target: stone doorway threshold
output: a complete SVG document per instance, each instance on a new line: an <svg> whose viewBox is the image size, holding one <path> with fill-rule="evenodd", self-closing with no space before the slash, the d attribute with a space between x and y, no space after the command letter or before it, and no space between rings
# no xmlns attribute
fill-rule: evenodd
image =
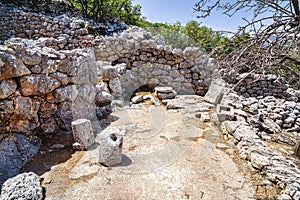
<svg viewBox="0 0 300 200"><path fill-rule="evenodd" d="M114 111L111 115L111 121L104 131L116 128L121 129L124 134L123 159L121 164L111 167L105 167L98 164L98 149L96 145L86 152L75 152L69 160L54 166L48 171L42 174L43 180L43 185L46 189L46 200L79 199L153 199L253 199L254 191L251 184L251 180L229 155L217 147L221 139L219 131L208 123L199 124L199 117L202 110L209 110L210 105L203 103L200 97L194 96L180 96L181 109L169 110L162 106L137 105L133 108L127 107ZM226 150L226 145L220 147Z"/></svg>

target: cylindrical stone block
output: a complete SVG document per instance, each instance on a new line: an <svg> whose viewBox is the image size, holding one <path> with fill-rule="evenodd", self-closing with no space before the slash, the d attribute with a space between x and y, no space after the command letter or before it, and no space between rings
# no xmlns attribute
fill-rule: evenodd
<svg viewBox="0 0 300 200"><path fill-rule="evenodd" d="M118 131L111 131L109 132L101 133L100 137L99 154L99 161L102 165L107 166L112 166L118 164L122 162L122 152L123 138L122 134Z"/></svg>
<svg viewBox="0 0 300 200"><path fill-rule="evenodd" d="M72 127L73 135L75 142L79 143L82 147L84 149L86 149L95 143L95 139L93 131L90 120L86 119L79 119L75 121L74 121L71 123Z"/></svg>

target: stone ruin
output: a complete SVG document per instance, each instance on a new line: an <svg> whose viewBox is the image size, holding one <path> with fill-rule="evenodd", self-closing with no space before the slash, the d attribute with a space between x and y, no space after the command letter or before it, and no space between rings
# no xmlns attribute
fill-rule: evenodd
<svg viewBox="0 0 300 200"><path fill-rule="evenodd" d="M83 118L91 121L95 134L102 130L97 121L110 113L113 105L123 106L129 103L130 98L135 90L144 85L172 86L179 94L205 94L216 70L213 66L213 60L196 48L173 49L169 46L164 46L162 38L155 36L137 27L132 27L120 34L109 37L96 37L90 34L85 26L88 22L63 15L56 17L24 11L4 4L1 8L0 22L3 26L0 35L4 41L4 45L0 47L0 84L1 126L0 161L1 159L0 176L2 181L17 174L19 170L38 150L41 136L57 134L61 130L71 132L71 121ZM18 149L18 145L25 148Z"/></svg>
<svg viewBox="0 0 300 200"><path fill-rule="evenodd" d="M170 46L165 46L162 38L137 27L131 27L121 33L109 37L105 36L95 36L89 33L90 22L78 18L65 15L53 16L31 12L27 12L15 7L1 3L0 12L0 23L3 28L0 33L0 67L0 185L9 177L17 175L22 166L38 152L42 136L56 134L60 131L71 132L71 122L80 119L90 120L94 133L102 132L98 120L106 117L117 106L128 105L133 94L137 89L145 85L151 88L158 86L171 87L178 94L194 94L204 96L213 82L219 75L212 58L202 53L198 48L174 49ZM262 171L272 182L281 184L282 192L282 199L287 196L291 199L300 199L300 183L294 178L299 176L299 170L295 169L297 161L288 159L265 145L262 141L280 142L293 147L299 138L300 124L300 93L291 89L285 84L283 79L272 75L264 75L242 74L239 82L234 85L233 89L226 92L226 88L217 86L222 94L216 94L215 89L211 94L211 103L216 104L216 115L211 116L212 120L218 123L222 122L225 132L224 136L230 144L237 145L240 152L240 156L249 161L255 169ZM287 165L291 168L281 168Z"/></svg>

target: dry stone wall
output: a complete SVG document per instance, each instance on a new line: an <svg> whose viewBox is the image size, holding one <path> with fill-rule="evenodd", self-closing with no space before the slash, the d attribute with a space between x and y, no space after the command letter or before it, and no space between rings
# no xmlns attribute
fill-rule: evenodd
<svg viewBox="0 0 300 200"><path fill-rule="evenodd" d="M246 73L245 74L241 74L239 78L240 81L235 85L234 90L240 95L242 95L247 98L250 97L261 97L272 96L280 98L282 98L293 101L297 101L300 100L300 93L289 89L289 86L282 77L279 77L275 75L252 74Z"/></svg>
<svg viewBox="0 0 300 200"><path fill-rule="evenodd" d="M110 62L114 65L117 64L125 63L126 69L124 73L120 74L117 78L122 84L122 93L126 101L132 94L132 92L142 86L147 84L172 87L179 94L194 94L203 95L205 94L212 79L218 74L217 70L214 66L213 61L209 56L202 53L199 48L193 48L189 47L183 50L181 49L174 49L170 46L165 46L162 38L158 36L154 36L140 28L136 27L132 27L118 35L108 38L106 37L101 39L99 45L95 47L95 54L98 61L98 68L100 68L99 76L102 77L101 70L103 66L103 61Z"/></svg>
<svg viewBox="0 0 300 200"><path fill-rule="evenodd" d="M33 10L27 11L10 4L5 4L0 2L0 44L3 44L5 40L17 37L37 40L41 45L53 48L57 50L66 49L71 50L77 48L91 47L98 44L99 40L93 35L88 32L94 28L102 28L107 35L113 34L111 33L122 31L128 27L125 24L118 22L110 24L95 24L94 22L85 20L79 17L72 17L66 14L57 13L47 14L35 13ZM69 15L71 13L66 11Z"/></svg>
<svg viewBox="0 0 300 200"><path fill-rule="evenodd" d="M120 77L125 83L129 76L133 78L134 86L130 85L124 85L123 89L126 97L133 91L126 91L133 86L136 90L141 85L154 82L159 85L164 86L172 86L180 94L197 94L204 95L207 90L213 76L217 71L214 67L212 59L205 55L197 48L188 48L184 50L178 49L174 49L169 46L164 46L163 38L151 34L137 27L132 27L120 34L112 37L96 37L87 30L93 27L94 23L78 18L65 15L52 16L43 14L25 11L15 7L4 4L0 9L0 24L3 28L0 32L1 43L10 38L28 38L36 40L36 45L49 47L58 50L70 50L78 48L94 47L97 61L109 61L115 63L126 63L128 72L124 77ZM127 27L123 25L111 25L109 29L113 31L123 30Z"/></svg>
<svg viewBox="0 0 300 200"><path fill-rule="evenodd" d="M35 46L34 42L28 40L12 39L6 42L8 46L0 46L0 164L0 188L4 180L10 177L15 176L26 162L32 158L32 156L38 152L40 144L40 137L44 135L53 135L59 133L59 130L71 131L71 121L81 118L89 119L92 123L95 132L100 132L101 128L96 117L96 107L94 102L96 94L96 89L95 84L97 83L96 68L96 62L93 51L87 50L57 51L51 48Z"/></svg>
<svg viewBox="0 0 300 200"><path fill-rule="evenodd" d="M9 45L0 49L0 75L1 127L0 132L5 133L12 131L28 135L32 135L37 132L41 133L50 134L55 133L59 128L67 130L70 130L70 124L73 114L71 109L82 90L84 95L89 95L89 99L83 100L93 104L95 94L89 94L94 92L88 90L94 90L97 79L96 74L90 73L95 65L95 59L92 51L84 50L78 50L59 52L47 47L41 48L30 47L27 45L35 45L26 40L9 40Z"/></svg>

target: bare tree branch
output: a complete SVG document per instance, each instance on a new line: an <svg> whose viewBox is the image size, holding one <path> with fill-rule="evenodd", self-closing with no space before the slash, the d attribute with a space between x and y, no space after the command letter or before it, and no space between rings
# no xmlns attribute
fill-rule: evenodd
<svg viewBox="0 0 300 200"><path fill-rule="evenodd" d="M231 41L235 41L246 35L247 37L236 43L227 45L231 50L224 55L218 60L218 64L221 70L222 74L231 74L230 81L234 81L238 74L244 72L254 72L265 73L276 69L288 70L294 76L300 78L300 12L298 0L284 0L280 1L276 0L200 0L195 6L194 10L199 13L199 17L208 17L213 10L218 10L227 15L232 16L239 12L252 12L253 18L243 18L246 24L238 29L236 33L232 36ZM225 47L214 51L217 52L224 51Z"/></svg>

